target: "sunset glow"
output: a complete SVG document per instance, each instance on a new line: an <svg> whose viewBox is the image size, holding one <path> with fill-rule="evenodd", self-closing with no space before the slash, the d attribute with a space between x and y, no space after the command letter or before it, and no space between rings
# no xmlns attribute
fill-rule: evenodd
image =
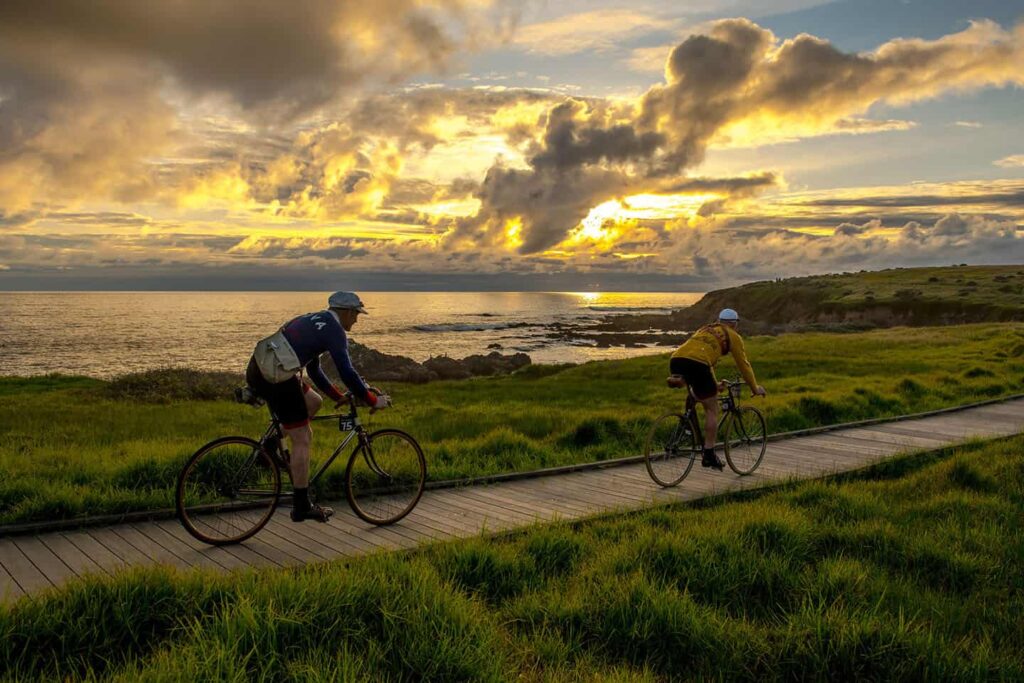
<svg viewBox="0 0 1024 683"><path fill-rule="evenodd" d="M198 288L212 267L245 289L258 265L312 284L338 268L384 287L397 277L443 278L477 271L513 281L570 273L581 283L599 282L605 273L628 273L637 286L666 276L704 284L847 268L938 263L1019 261L1024 250L1024 148L1013 147L1024 138L1024 2L984 11L967 2L950 15L916 2L918 30L908 35L901 8L875 3L863 30L853 37L841 28L854 0L760 3L755 16L735 17L735 6L714 0L698 10L664 3L635 8L621 5L509 7L492 2L394 3L386 13L330 0L318 0L308 17L271 3L262 15L239 1L227 27L219 10L201 2L156 3L145 22L126 0L117 0L92 9L93 32L84 32L27 3L0 26L0 179L0 288L154 286L159 273L193 274ZM269 22L275 27L275 45L259 39Z"/></svg>

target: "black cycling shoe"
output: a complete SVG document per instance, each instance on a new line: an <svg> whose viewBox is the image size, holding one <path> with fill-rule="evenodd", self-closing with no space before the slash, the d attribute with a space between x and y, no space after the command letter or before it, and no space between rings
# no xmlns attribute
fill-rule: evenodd
<svg viewBox="0 0 1024 683"><path fill-rule="evenodd" d="M725 465L717 456L713 450L705 450L702 459L702 466L712 468L718 471L722 471Z"/></svg>
<svg viewBox="0 0 1024 683"><path fill-rule="evenodd" d="M293 508L291 512L291 518L293 522L301 522L310 519L323 523L327 522L334 512L332 508L318 505L314 503L306 510L302 511L297 508Z"/></svg>

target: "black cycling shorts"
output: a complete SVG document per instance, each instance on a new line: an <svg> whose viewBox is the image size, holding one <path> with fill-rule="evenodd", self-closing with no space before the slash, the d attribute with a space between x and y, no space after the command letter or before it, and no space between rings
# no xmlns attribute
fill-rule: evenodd
<svg viewBox="0 0 1024 683"><path fill-rule="evenodd" d="M711 398L717 395L718 391L714 375L710 367L698 361L680 357L672 357L670 361L670 373L683 376L686 382L692 389L695 396L700 400Z"/></svg>
<svg viewBox="0 0 1024 683"><path fill-rule="evenodd" d="M296 375L284 382L274 384L264 378L254 358L251 358L246 370L246 380L248 384L258 396L266 401L271 411L280 421L284 428L291 429L300 427L309 423L309 416L304 394L310 388Z"/></svg>

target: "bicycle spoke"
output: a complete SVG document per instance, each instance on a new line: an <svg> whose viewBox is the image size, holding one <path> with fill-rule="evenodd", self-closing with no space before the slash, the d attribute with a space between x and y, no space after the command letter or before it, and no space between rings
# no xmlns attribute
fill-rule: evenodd
<svg viewBox="0 0 1024 683"><path fill-rule="evenodd" d="M679 483L689 472L692 467L696 451L696 437L689 420L682 415L674 414L666 414L656 420L649 431L645 445L645 464L650 475L655 482L663 486L673 486Z"/></svg>
<svg viewBox="0 0 1024 683"><path fill-rule="evenodd" d="M725 438L725 453L727 461L733 471L741 475L750 474L758 467L764 455L767 443L766 426L763 416L755 408L744 406L729 415Z"/></svg>
<svg viewBox="0 0 1024 683"><path fill-rule="evenodd" d="M426 474L425 460L419 446L411 436L397 430L382 430L369 435L367 442L359 447L350 458L346 474L347 493L350 504L357 515L366 521L376 524L392 523L405 516L418 501L424 486Z"/></svg>
<svg viewBox="0 0 1024 683"><path fill-rule="evenodd" d="M192 457L180 476L176 496L178 515L186 529L195 537L207 543L222 544L238 542L257 532L269 519L277 505L280 489L280 475L276 464L257 442L243 437L227 437L207 444Z"/></svg>

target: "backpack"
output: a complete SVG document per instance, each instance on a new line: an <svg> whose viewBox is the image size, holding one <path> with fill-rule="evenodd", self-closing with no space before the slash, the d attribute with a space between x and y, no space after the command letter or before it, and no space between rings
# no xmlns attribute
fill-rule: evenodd
<svg viewBox="0 0 1024 683"><path fill-rule="evenodd" d="M286 381L295 375L301 368L301 364L295 351L284 335L282 329L257 343L253 352L253 356L261 373L268 382L275 384Z"/></svg>
<svg viewBox="0 0 1024 683"><path fill-rule="evenodd" d="M723 356L729 354L731 345L730 337L721 324L715 323L704 326L698 332L706 332L715 337L719 345L720 351Z"/></svg>

